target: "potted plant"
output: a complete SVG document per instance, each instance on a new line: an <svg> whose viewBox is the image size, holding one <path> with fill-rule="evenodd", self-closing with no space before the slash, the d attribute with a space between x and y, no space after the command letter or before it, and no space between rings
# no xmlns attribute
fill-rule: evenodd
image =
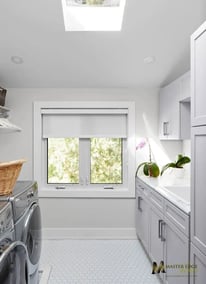
<svg viewBox="0 0 206 284"><path fill-rule="evenodd" d="M183 169L183 166L191 161L189 157L187 156L183 156L182 154L178 154L177 159L175 162L168 163L162 167L161 174L162 176L163 174L168 168L179 169L181 169L179 170Z"/></svg>
<svg viewBox="0 0 206 284"><path fill-rule="evenodd" d="M152 161L151 148L150 144L148 139L145 140L147 141L142 141L136 148L136 150L139 149L143 148L146 144L148 144L149 152L149 160L148 162L144 162L140 163L138 167L137 168L135 176L137 176L139 170L143 165L143 171L144 175L152 177L158 177L160 173L160 171L158 165L154 162Z"/></svg>

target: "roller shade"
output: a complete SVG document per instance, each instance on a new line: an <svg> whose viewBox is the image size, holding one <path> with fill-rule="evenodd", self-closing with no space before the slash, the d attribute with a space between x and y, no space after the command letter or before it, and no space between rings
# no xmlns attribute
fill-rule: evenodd
<svg viewBox="0 0 206 284"><path fill-rule="evenodd" d="M123 110L118 109L110 110L95 109L89 110L90 109L74 110L75 109L67 110L54 110L48 109L42 111L43 120L42 118L43 125L42 129L43 133L42 134L43 138L73 137L85 138L100 137L127 138L127 110L123 109Z"/></svg>

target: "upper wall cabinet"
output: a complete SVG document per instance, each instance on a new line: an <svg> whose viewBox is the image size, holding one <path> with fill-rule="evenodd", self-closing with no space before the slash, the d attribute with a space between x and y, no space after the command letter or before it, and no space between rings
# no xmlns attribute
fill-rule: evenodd
<svg viewBox="0 0 206 284"><path fill-rule="evenodd" d="M186 102L190 100L191 94L191 85L190 87L191 83L190 76L190 71L187 72L178 79L180 83L180 96L179 100L182 102Z"/></svg>
<svg viewBox="0 0 206 284"><path fill-rule="evenodd" d="M206 125L206 106L205 108L206 100L206 81L205 77L206 71L206 21L191 37L191 68L192 72L191 77L192 77L191 86L192 97L191 100L192 110L191 108L192 120L192 126Z"/></svg>
<svg viewBox="0 0 206 284"><path fill-rule="evenodd" d="M168 85L164 87L160 90L159 111L159 136L161 140L173 140L190 139L190 72L187 72L182 76Z"/></svg>
<svg viewBox="0 0 206 284"><path fill-rule="evenodd" d="M178 81L174 81L174 82L165 87L161 89L160 94L160 139L171 139L171 140L180 138L179 137L179 111L178 106L179 102L180 86Z"/></svg>

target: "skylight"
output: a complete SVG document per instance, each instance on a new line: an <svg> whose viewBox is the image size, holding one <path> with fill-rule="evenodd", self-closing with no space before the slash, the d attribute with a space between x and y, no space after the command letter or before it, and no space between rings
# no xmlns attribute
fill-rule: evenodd
<svg viewBox="0 0 206 284"><path fill-rule="evenodd" d="M125 4L126 0L62 0L63 13L64 19L65 31L119 31L121 30L124 11Z"/></svg>

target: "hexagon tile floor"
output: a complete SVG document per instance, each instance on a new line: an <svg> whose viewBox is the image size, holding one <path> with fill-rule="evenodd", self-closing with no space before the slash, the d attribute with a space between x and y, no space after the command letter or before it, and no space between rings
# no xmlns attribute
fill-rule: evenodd
<svg viewBox="0 0 206 284"><path fill-rule="evenodd" d="M125 284L159 284L160 282L157 275L151 274L152 270L152 266L147 257L138 240L44 240L43 244L40 267L43 271L41 284Z"/></svg>

